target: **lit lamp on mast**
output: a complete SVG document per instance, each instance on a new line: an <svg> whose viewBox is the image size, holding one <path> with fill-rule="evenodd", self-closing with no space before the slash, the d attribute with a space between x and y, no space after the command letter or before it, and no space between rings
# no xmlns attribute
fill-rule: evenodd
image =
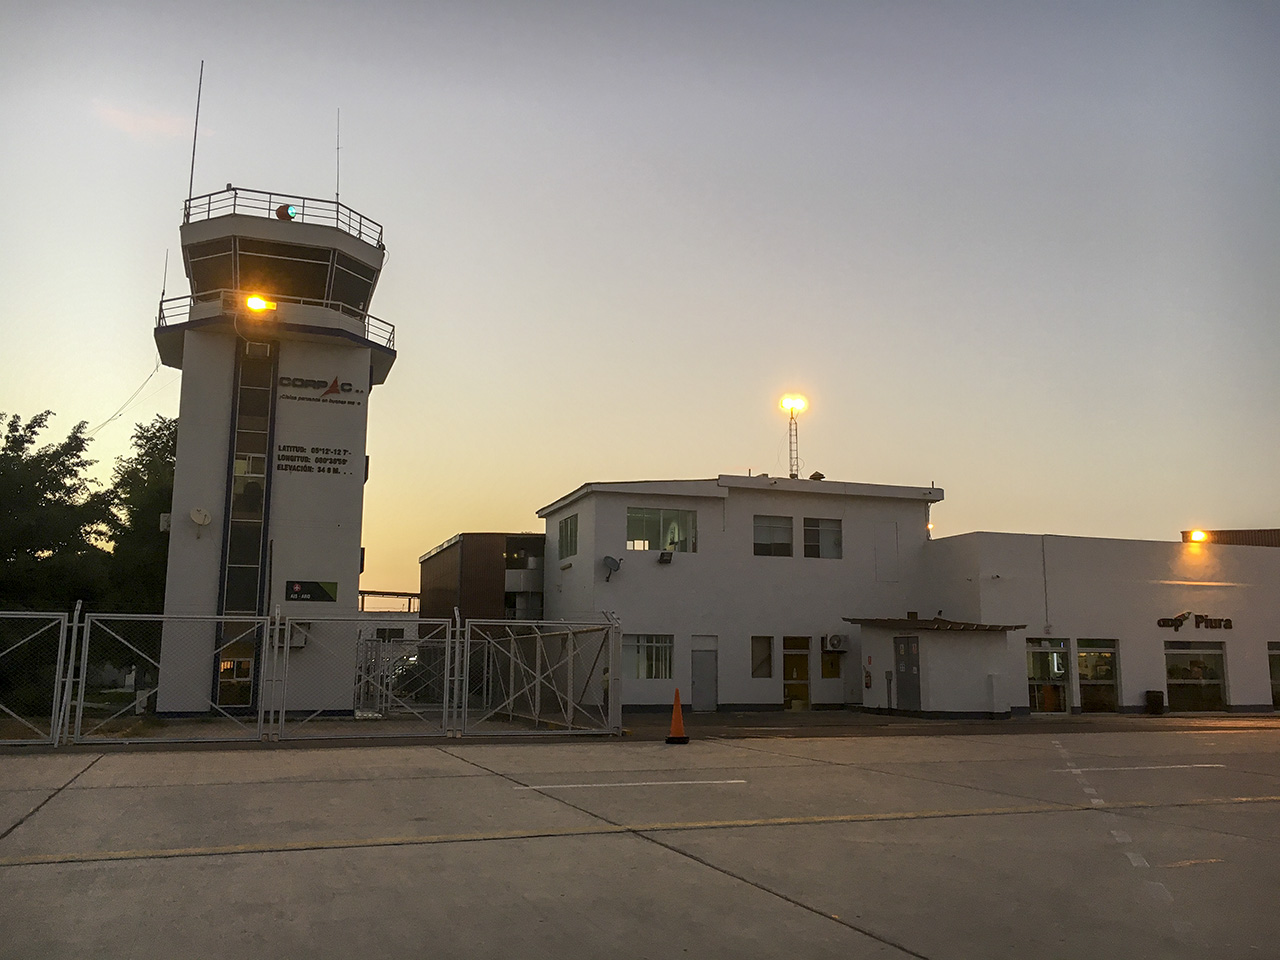
<svg viewBox="0 0 1280 960"><path fill-rule="evenodd" d="M807 401L803 396L795 395L787 395L780 400L780 408L789 414L789 451L790 455L789 470L790 479L798 479L799 473L798 442L798 431L796 415L807 408Z"/></svg>

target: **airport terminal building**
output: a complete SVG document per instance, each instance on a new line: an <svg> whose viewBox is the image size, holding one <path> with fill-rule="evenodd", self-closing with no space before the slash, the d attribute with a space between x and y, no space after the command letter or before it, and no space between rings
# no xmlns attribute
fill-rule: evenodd
<svg viewBox="0 0 1280 960"><path fill-rule="evenodd" d="M622 621L624 637L618 689L624 706L669 707L677 686L695 709L812 709L850 706L938 717L1143 710L1271 712L1280 704L1280 550L1255 543L1138 541L1030 534L978 533L931 539L929 508L944 498L942 489L724 474L714 479L585 484L539 511L546 524L543 600L546 618L575 620L610 613Z"/></svg>

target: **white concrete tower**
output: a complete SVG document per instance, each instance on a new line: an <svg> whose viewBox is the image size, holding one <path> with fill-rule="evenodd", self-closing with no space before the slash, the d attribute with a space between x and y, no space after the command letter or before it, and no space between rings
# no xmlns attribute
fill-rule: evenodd
<svg viewBox="0 0 1280 960"><path fill-rule="evenodd" d="M395 359L394 328L367 312L384 258L381 226L339 203L227 186L227 190L187 200L180 234L191 295L162 300L154 335L163 363L183 370L165 612L169 616L268 615L329 617L355 614L358 608L367 415L371 388L384 382ZM257 693L255 641L227 645L214 636L165 630L158 709L162 714L254 705Z"/></svg>

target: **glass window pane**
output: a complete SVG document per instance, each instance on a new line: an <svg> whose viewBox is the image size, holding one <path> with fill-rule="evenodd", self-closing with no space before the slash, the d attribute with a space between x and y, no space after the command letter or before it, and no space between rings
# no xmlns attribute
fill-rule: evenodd
<svg viewBox="0 0 1280 960"><path fill-rule="evenodd" d="M773 636L752 636L751 641L751 677L756 678L771 678L773 674Z"/></svg>
<svg viewBox="0 0 1280 960"><path fill-rule="evenodd" d="M242 386L239 392L239 403L237 415L248 418L268 418L270 411L270 391L266 389Z"/></svg>
<svg viewBox="0 0 1280 960"><path fill-rule="evenodd" d="M259 568L255 566L250 567L228 566L227 571L225 594L225 611L230 612L238 612L257 613Z"/></svg>
<svg viewBox="0 0 1280 960"><path fill-rule="evenodd" d="M240 519L259 520L263 519L264 493L264 480L259 478L236 477L233 482L232 513L232 519Z"/></svg>
<svg viewBox="0 0 1280 960"><path fill-rule="evenodd" d="M241 387L268 388L273 387L273 363L269 360L262 360L245 357L241 359L240 372L240 383Z"/></svg>
<svg viewBox="0 0 1280 960"><path fill-rule="evenodd" d="M236 451L242 453L263 455L267 454L267 432L254 432L241 429L236 433Z"/></svg>
<svg viewBox="0 0 1280 960"><path fill-rule="evenodd" d="M754 536L753 553L758 556L791 556L793 543L792 518L783 516L756 515L753 522Z"/></svg>

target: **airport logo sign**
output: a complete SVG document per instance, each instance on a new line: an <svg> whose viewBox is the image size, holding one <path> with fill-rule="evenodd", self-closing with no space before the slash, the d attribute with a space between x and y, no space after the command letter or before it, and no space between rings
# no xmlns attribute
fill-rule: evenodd
<svg viewBox="0 0 1280 960"><path fill-rule="evenodd" d="M351 393L354 389L353 384L349 382L339 382L336 377L331 381L327 381L315 379L281 376L278 380L278 386L296 389L317 389L322 390L321 396L342 393Z"/></svg>
<svg viewBox="0 0 1280 960"><path fill-rule="evenodd" d="M1172 628L1175 632L1179 631L1188 619L1193 619L1194 628L1217 629L1233 629L1233 624L1231 618L1213 618L1203 614L1197 614L1187 611L1175 617L1169 618L1161 618L1157 620L1157 627Z"/></svg>

